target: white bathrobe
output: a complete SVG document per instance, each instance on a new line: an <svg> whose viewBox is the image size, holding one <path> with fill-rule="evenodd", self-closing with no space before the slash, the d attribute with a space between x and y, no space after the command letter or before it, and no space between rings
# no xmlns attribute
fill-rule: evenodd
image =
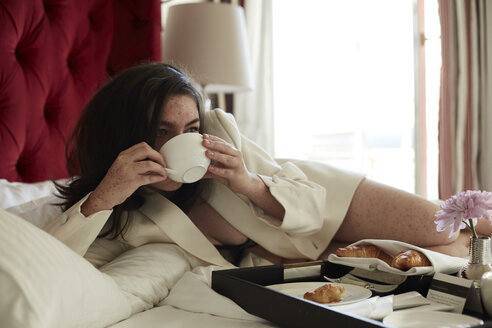
<svg viewBox="0 0 492 328"><path fill-rule="evenodd" d="M259 175L275 198L281 203L286 212L281 226L270 225L268 216L245 197L234 193L220 183L214 180L206 181L210 186L204 198L222 217L245 235L270 252L284 258L295 258L316 259L325 249L338 229L347 211L354 193L363 176L355 173L341 170L324 164L307 161L275 160L257 145L240 134L233 116L219 109L215 109L204 113L204 132L219 137L232 144L242 152L244 161L248 170ZM108 210L95 213L87 218L80 213L80 205L87 199L88 195L46 226L45 230L66 244L79 254L83 255L97 267L108 262L128 249L150 243L174 243L206 263L230 267L230 263L223 258L212 243L203 235L186 214L170 201L158 193L149 191L141 208L123 214L129 216L131 224L124 239L109 240L96 238L113 211Z"/></svg>

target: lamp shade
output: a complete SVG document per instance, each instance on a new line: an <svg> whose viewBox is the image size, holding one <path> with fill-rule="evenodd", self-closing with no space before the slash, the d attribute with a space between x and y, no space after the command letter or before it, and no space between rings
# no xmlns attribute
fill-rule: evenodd
<svg viewBox="0 0 492 328"><path fill-rule="evenodd" d="M240 6L228 4L207 2L175 5L169 8L165 29L163 35L163 62L181 67L187 70L197 82L204 87L204 91L209 93L222 92L233 92L251 90L253 85L244 11Z"/></svg>

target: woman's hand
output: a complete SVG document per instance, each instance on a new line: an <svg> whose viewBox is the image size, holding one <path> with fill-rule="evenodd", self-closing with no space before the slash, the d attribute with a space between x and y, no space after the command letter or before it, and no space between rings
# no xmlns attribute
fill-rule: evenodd
<svg viewBox="0 0 492 328"><path fill-rule="evenodd" d="M212 160L212 164L209 166L208 171L205 176L205 178L215 178L225 185L234 192L248 196L259 179L256 175L249 172L244 163L242 153L233 146L222 139L211 135L203 134L203 146L207 148L206 156Z"/></svg>
<svg viewBox="0 0 492 328"><path fill-rule="evenodd" d="M285 211L283 207L273 196L268 188L258 175L248 171L245 165L241 151L237 150L234 146L217 137L203 134L203 145L207 148L206 155L214 162L209 167L207 172L204 178L215 178L225 185L234 192L241 194L247 197L254 203L275 218L274 224L281 225Z"/></svg>
<svg viewBox="0 0 492 328"><path fill-rule="evenodd" d="M164 168L166 166L162 155L151 147L146 142L141 142L121 152L117 157L102 180L86 201L81 208L82 214L88 216L98 211L111 209L115 206L121 204L141 186L162 181L167 178L167 174Z"/></svg>

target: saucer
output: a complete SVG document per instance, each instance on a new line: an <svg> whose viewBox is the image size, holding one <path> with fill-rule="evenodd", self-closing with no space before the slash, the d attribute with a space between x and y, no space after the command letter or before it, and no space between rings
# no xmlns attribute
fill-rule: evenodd
<svg viewBox="0 0 492 328"><path fill-rule="evenodd" d="M423 328L459 328L481 325L485 322L477 318L457 313L434 311L406 310L408 311L394 312L383 319L383 323L388 326L398 328L416 328L414 327Z"/></svg>

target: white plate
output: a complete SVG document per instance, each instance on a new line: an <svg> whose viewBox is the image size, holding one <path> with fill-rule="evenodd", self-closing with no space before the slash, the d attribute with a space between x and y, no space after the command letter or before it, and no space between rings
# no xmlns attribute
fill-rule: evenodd
<svg viewBox="0 0 492 328"><path fill-rule="evenodd" d="M455 313L435 311L430 311L408 310L409 311L395 312L387 316L383 320L384 324L391 327L404 328L408 327L417 328L450 328L467 327L484 324L482 320L466 315Z"/></svg>
<svg viewBox="0 0 492 328"><path fill-rule="evenodd" d="M324 282L299 282L297 283L289 283L270 285L265 287L276 290L289 295L298 297L303 298L303 295L307 292L313 292L317 288L328 283ZM342 295L342 301L334 303L324 304L319 305L330 306L339 305L353 303L362 300L370 298L372 296L372 292L365 288L358 286L349 284L335 283L329 283L336 286L343 286L345 289Z"/></svg>

